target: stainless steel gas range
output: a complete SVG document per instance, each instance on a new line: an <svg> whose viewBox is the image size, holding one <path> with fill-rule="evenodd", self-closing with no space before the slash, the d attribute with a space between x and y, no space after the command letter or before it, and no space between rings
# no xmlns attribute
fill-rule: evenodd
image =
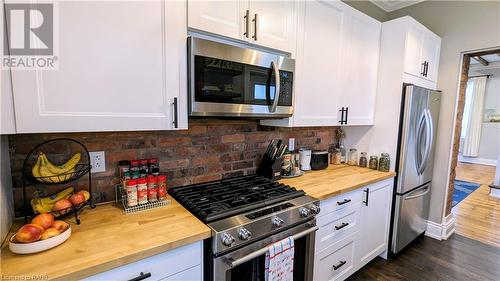
<svg viewBox="0 0 500 281"><path fill-rule="evenodd" d="M169 193L180 203L212 229L212 238L205 240L204 258L205 280L235 280L242 281L249 280L256 281L265 279L265 255L267 251L267 246L275 242L288 237L293 237L295 245L294 262L294 280L312 280L313 268L315 233L317 229L315 216L320 212L319 201L292 187L272 181L266 178L254 175L240 177L176 188L172 188Z"/></svg>

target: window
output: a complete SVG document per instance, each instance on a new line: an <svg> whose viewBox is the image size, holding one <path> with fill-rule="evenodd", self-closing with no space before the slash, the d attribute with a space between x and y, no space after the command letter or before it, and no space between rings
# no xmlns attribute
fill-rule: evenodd
<svg viewBox="0 0 500 281"><path fill-rule="evenodd" d="M470 109L472 99L472 95L474 84L473 82L470 78L467 84L465 96L465 101L463 114L462 123L461 138L465 138L468 125L469 121Z"/></svg>

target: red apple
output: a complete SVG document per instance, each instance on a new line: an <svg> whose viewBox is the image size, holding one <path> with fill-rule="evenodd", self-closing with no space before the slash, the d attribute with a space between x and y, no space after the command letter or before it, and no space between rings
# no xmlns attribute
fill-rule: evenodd
<svg viewBox="0 0 500 281"><path fill-rule="evenodd" d="M29 243L37 241L41 238L41 235L44 231L43 227L40 226L36 224L26 224L19 229L15 236L16 241L20 242L21 243Z"/></svg>
<svg viewBox="0 0 500 281"><path fill-rule="evenodd" d="M55 220L51 227L56 229L61 233L68 229L70 225L65 222L60 220Z"/></svg>
<svg viewBox="0 0 500 281"><path fill-rule="evenodd" d="M38 215L32 220L32 224L36 224L46 229L50 227L54 221L54 216L50 213L44 213Z"/></svg>
<svg viewBox="0 0 500 281"><path fill-rule="evenodd" d="M72 194L69 199L74 206L75 204L75 206L84 202L85 202L85 198L84 194L80 192L75 192L77 193Z"/></svg>
<svg viewBox="0 0 500 281"><path fill-rule="evenodd" d="M61 213L62 214L69 212L71 207L72 207L72 204L70 200L64 198L57 201L52 208L52 211L57 211Z"/></svg>
<svg viewBox="0 0 500 281"><path fill-rule="evenodd" d="M60 234L60 231L58 229L54 228L48 228L42 233L40 239L43 240L53 237L54 237Z"/></svg>

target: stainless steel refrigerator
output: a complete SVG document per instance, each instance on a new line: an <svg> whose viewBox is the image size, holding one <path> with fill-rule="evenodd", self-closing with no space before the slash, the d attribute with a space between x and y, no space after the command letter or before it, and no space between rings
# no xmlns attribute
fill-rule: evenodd
<svg viewBox="0 0 500 281"><path fill-rule="evenodd" d="M430 196L432 188L432 176L434 157L434 151L441 96L441 92L427 89L408 84L404 84L397 156L396 157L396 168L397 174L394 205L391 246L391 253L397 253L401 250L426 230L426 223L429 214Z"/></svg>

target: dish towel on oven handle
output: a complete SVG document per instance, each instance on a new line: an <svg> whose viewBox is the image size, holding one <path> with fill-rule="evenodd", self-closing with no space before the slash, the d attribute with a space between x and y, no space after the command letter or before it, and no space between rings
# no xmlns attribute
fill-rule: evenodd
<svg viewBox="0 0 500 281"><path fill-rule="evenodd" d="M294 253L294 240L292 237L288 237L272 244L268 248L266 255L265 262L265 281L293 281Z"/></svg>

